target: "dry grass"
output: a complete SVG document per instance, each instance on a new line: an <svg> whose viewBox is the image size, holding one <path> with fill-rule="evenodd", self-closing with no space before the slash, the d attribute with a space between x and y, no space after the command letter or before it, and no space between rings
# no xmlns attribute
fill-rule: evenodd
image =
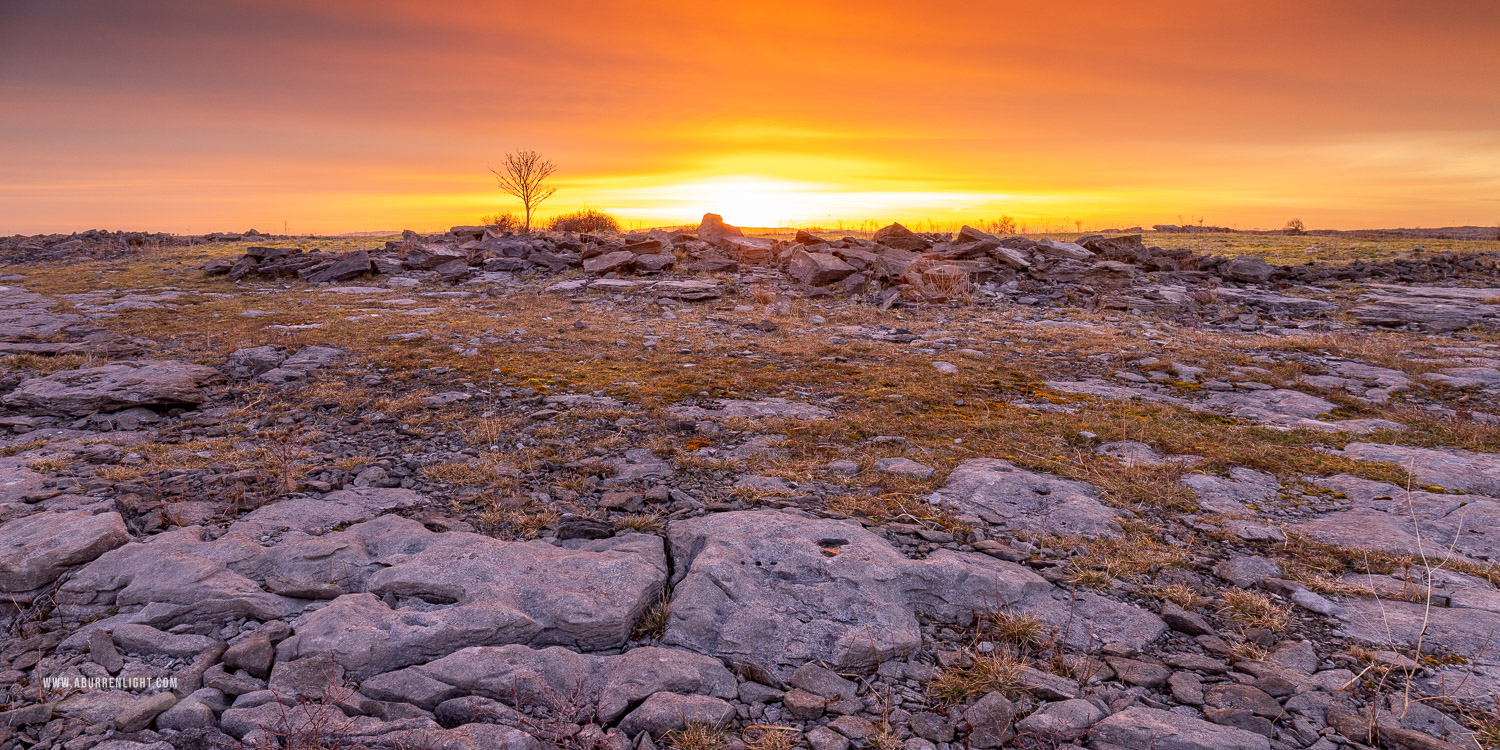
<svg viewBox="0 0 1500 750"><path fill-rule="evenodd" d="M634 639L653 639L663 637L670 617L670 594L663 594L642 616L641 620L634 627L630 636Z"/></svg>
<svg viewBox="0 0 1500 750"><path fill-rule="evenodd" d="M44 355L22 354L0 357L0 372L7 370L19 370L35 375L47 375L62 371L95 366L103 363L107 360L88 354L74 354Z"/></svg>
<svg viewBox="0 0 1500 750"><path fill-rule="evenodd" d="M986 636L1012 645L1023 650L1035 649L1043 644L1043 624L1033 616L1022 613L997 612L990 615L983 624L982 633Z"/></svg>
<svg viewBox="0 0 1500 750"><path fill-rule="evenodd" d="M1010 697L1019 697L1024 691L1021 684L1020 670L1026 664L1012 653L1001 649L992 654L975 654L970 665L961 667L957 666L944 668L926 685L928 694L944 705L957 705L969 700L979 698L991 692L1000 692Z"/></svg>
<svg viewBox="0 0 1500 750"><path fill-rule="evenodd" d="M1220 613L1241 624L1250 627L1259 627L1278 633L1284 632L1290 628L1292 621L1290 607L1278 603L1263 593L1242 589L1230 589L1223 592L1222 597L1224 605Z"/></svg>
<svg viewBox="0 0 1500 750"><path fill-rule="evenodd" d="M616 523L622 528L640 533L653 534L663 531L666 525L661 515L653 513L644 513L642 514L632 514L616 519Z"/></svg>
<svg viewBox="0 0 1500 750"><path fill-rule="evenodd" d="M1157 599L1172 602L1189 611L1194 610L1203 603L1203 599L1194 589L1184 584L1170 584L1172 585L1160 586L1148 585L1141 588L1139 593Z"/></svg>
<svg viewBox="0 0 1500 750"><path fill-rule="evenodd" d="M683 729L670 732L661 738L664 745L672 750L718 750L725 746L725 733L721 730L706 724L696 723L690 723Z"/></svg>
<svg viewBox="0 0 1500 750"><path fill-rule="evenodd" d="M920 497L905 493L890 493L872 496L845 495L835 498L828 503L829 508L838 512L882 522L914 523L931 529L942 529L959 538L967 538L973 529L971 525L959 520L949 512L930 505Z"/></svg>
<svg viewBox="0 0 1500 750"><path fill-rule="evenodd" d="M773 725L751 725L741 735L749 750L792 750L797 747L797 740L801 733L796 728Z"/></svg>
<svg viewBox="0 0 1500 750"><path fill-rule="evenodd" d="M466 461L454 461L435 464L423 467L422 471L424 475L436 481L456 487L482 487L494 490L512 489L519 484L516 470L512 467L492 459L479 458Z"/></svg>

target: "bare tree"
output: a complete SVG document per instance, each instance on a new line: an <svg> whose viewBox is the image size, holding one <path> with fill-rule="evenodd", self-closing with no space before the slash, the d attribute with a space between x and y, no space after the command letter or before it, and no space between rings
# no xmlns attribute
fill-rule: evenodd
<svg viewBox="0 0 1500 750"><path fill-rule="evenodd" d="M1287 222L1284 229L1287 233L1297 235L1303 234L1305 230L1305 223L1299 218L1293 218Z"/></svg>
<svg viewBox="0 0 1500 750"><path fill-rule="evenodd" d="M544 183L556 170L555 165L533 150L520 150L506 155L503 169L489 169L496 176L500 189L522 200L524 208L524 231L530 231L534 211L541 203L555 194L557 188Z"/></svg>

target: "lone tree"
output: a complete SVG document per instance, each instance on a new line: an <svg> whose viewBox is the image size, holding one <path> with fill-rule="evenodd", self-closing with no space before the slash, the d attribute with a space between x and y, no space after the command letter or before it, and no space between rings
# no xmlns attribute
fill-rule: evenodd
<svg viewBox="0 0 1500 750"><path fill-rule="evenodd" d="M500 169L489 168L497 179L500 188L522 201L524 208L524 231L530 232L534 211L541 203L555 194L557 188L544 183L556 170L555 165L533 150L522 150L505 155L505 165Z"/></svg>
<svg viewBox="0 0 1500 750"><path fill-rule="evenodd" d="M1290 234L1299 235L1304 233L1305 229L1304 222L1299 218L1293 218L1286 223L1285 227L1285 231Z"/></svg>

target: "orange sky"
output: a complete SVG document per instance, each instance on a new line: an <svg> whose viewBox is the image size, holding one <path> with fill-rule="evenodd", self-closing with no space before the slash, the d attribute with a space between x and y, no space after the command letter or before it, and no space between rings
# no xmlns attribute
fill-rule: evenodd
<svg viewBox="0 0 1500 750"><path fill-rule="evenodd" d="M632 227L692 221L709 209L740 225L856 225L865 220L950 223L1009 215L1034 228L1192 222L1276 228L1295 215L1314 228L1497 224L1500 211L1500 2L1320 1L1028 2L761 2L733 4L683 0L511 3L470 0L0 0L0 235L103 227L198 232L247 228L298 233L444 227L516 205L497 192L486 168L512 148L537 148L559 164L558 193L541 215L591 205L618 214Z"/></svg>

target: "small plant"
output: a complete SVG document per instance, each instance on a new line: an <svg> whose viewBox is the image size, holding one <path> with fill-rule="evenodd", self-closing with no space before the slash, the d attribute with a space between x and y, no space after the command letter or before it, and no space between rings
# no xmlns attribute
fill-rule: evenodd
<svg viewBox="0 0 1500 750"><path fill-rule="evenodd" d="M659 533L665 526L662 518L659 514L651 513L642 513L624 516L616 521L621 528L632 530L639 533Z"/></svg>
<svg viewBox="0 0 1500 750"><path fill-rule="evenodd" d="M743 737L749 750L793 750L796 746L796 739L800 733L796 728L773 725L754 725L747 728ZM754 737L750 736L753 731Z"/></svg>
<svg viewBox="0 0 1500 750"><path fill-rule="evenodd" d="M1010 697L1017 697L1024 692L1020 682L1020 674L1023 663L1012 653L1001 650L989 655L976 655L969 666L944 668L926 687L930 695L944 705L956 705L997 691Z"/></svg>
<svg viewBox="0 0 1500 750"><path fill-rule="evenodd" d="M585 208L574 212L555 216L548 223L547 228L552 231L592 234L620 233L620 226L618 220L613 216L605 212L592 208Z"/></svg>
<svg viewBox="0 0 1500 750"><path fill-rule="evenodd" d="M1269 597L1261 593L1242 589L1233 589L1225 592L1222 597L1225 605L1222 612L1230 618L1248 627L1261 627L1274 632L1282 632L1289 628L1292 622L1289 608L1274 601Z"/></svg>
<svg viewBox="0 0 1500 750"><path fill-rule="evenodd" d="M1141 593L1154 598L1175 603L1185 609L1190 611L1201 605L1202 599L1199 594L1190 587L1184 584L1172 584L1164 586L1149 586L1141 588Z"/></svg>
<svg viewBox="0 0 1500 750"><path fill-rule="evenodd" d="M1006 612L996 612L989 617L989 630L995 638L1023 649L1039 648L1043 641L1042 635L1043 629L1042 623L1034 617L1026 614L1014 614Z"/></svg>
<svg viewBox="0 0 1500 750"><path fill-rule="evenodd" d="M662 739L666 747L675 750L717 750L724 746L724 732L712 726L701 723L689 723L685 728L667 733Z"/></svg>
<svg viewBox="0 0 1500 750"><path fill-rule="evenodd" d="M631 633L632 639L660 638L665 632L670 616L670 592L663 592L657 602L647 609Z"/></svg>
<svg viewBox="0 0 1500 750"><path fill-rule="evenodd" d="M491 228L500 232L508 232L515 233L521 231L523 227L521 219L511 212L498 213L481 216L480 221L481 225Z"/></svg>

